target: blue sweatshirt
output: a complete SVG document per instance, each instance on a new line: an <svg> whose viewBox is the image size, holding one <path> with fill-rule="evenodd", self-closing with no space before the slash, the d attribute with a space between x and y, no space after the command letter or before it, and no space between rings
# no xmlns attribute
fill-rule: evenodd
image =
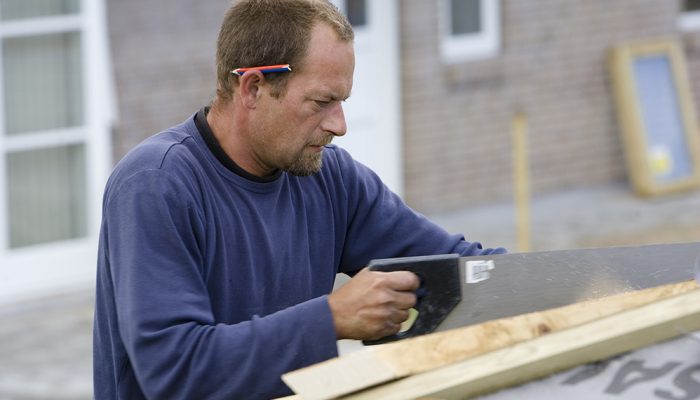
<svg viewBox="0 0 700 400"><path fill-rule="evenodd" d="M372 171L353 160L346 151L331 145L324 150L322 171L305 178L281 173L265 183L230 171L211 151L193 118L144 141L119 162L105 188L98 260L94 337L94 391L96 399L200 399L267 398L291 394L279 377L284 373L337 356L336 336L327 297L339 272L353 273L366 265L370 259L443 253L482 254L494 251L446 232L406 206L399 197L387 189Z"/></svg>

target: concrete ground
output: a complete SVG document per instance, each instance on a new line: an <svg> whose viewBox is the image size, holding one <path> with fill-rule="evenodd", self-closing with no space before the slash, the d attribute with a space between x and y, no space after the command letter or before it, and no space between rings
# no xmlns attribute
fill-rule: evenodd
<svg viewBox="0 0 700 400"><path fill-rule="evenodd" d="M0 308L0 400L61 399L79 400L92 398L91 385L92 288L85 290ZM572 191L534 198L532 204L532 250L546 250L617 245L693 241L700 241L700 191L648 199L636 198L625 186L611 185ZM514 213L512 204L496 204L430 217L452 232L463 232L468 240L480 240L487 246L504 246L515 252Z"/></svg>
<svg viewBox="0 0 700 400"><path fill-rule="evenodd" d="M619 184L574 190L533 198L531 202L530 250L534 251L673 242L700 241L700 191L646 198L641 198L633 194L626 185ZM463 233L468 241L481 241L485 247L504 246L511 252L517 252L515 228L515 206L509 203L471 208L458 212L429 216L449 231Z"/></svg>
<svg viewBox="0 0 700 400"><path fill-rule="evenodd" d="M87 290L35 300L0 308L0 400L33 400L37 399L66 400L92 399L91 361L92 345L91 335L93 304L92 290Z"/></svg>

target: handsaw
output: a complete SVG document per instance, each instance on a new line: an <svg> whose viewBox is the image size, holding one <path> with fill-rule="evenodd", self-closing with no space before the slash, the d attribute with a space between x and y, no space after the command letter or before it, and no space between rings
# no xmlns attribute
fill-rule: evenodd
<svg viewBox="0 0 700 400"><path fill-rule="evenodd" d="M372 260L368 265L370 270L386 272L404 270L416 273L422 283L417 291L416 318L409 328L394 335L371 341L363 341L368 345L379 344L496 319L557 307L629 291L647 288L692 279L696 263L700 263L700 242L565 250L464 257L453 254Z"/></svg>

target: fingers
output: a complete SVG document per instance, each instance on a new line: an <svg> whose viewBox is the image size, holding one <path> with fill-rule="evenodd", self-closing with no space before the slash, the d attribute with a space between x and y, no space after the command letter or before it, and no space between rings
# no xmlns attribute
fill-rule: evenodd
<svg viewBox="0 0 700 400"><path fill-rule="evenodd" d="M385 275L391 288L398 291L415 291L420 286L420 281L417 275L411 272L407 271L396 271L392 272L377 272L377 273Z"/></svg>
<svg viewBox="0 0 700 400"><path fill-rule="evenodd" d="M347 283L329 296L329 303L339 339L347 338L356 339L376 339L397 333L400 328L400 324L408 318L409 314L408 310L416 304L416 296L414 292L421 283L415 274L406 271L386 272L377 272L364 269Z"/></svg>
<svg viewBox="0 0 700 400"><path fill-rule="evenodd" d="M384 324L384 328L376 331L372 332L361 340L377 340L389 336L396 334L400 331L401 323L396 323L388 321Z"/></svg>
<svg viewBox="0 0 700 400"><path fill-rule="evenodd" d="M394 324L400 325L402 323L407 320L409 316L409 312L408 309L404 309L406 310L397 310L393 312L390 318L390 321Z"/></svg>
<svg viewBox="0 0 700 400"><path fill-rule="evenodd" d="M414 306L417 302L417 298L414 292L394 292L391 303L396 308L402 310L407 310Z"/></svg>
<svg viewBox="0 0 700 400"><path fill-rule="evenodd" d="M414 292L420 285L420 280L416 274L408 271L394 271L390 272L372 271L366 268L358 273L353 279L364 280L368 283L396 291L407 291Z"/></svg>

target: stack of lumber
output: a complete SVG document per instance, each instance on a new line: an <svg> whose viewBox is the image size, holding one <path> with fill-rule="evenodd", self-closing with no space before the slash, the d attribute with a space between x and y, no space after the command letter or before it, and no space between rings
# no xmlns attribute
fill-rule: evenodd
<svg viewBox="0 0 700 400"><path fill-rule="evenodd" d="M511 317L368 348L284 375L283 379L302 400L342 398L355 399L468 398L492 392L550 375L554 373L644 347L700 329L700 290L694 280L626 293L549 310Z"/></svg>

